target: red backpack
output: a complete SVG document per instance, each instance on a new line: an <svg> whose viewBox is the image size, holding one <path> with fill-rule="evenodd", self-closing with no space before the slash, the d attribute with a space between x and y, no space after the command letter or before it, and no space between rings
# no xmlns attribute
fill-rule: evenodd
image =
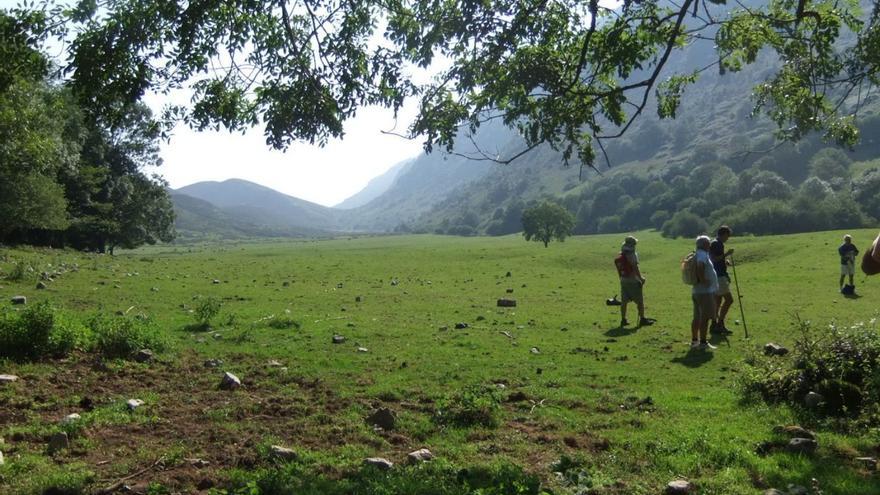
<svg viewBox="0 0 880 495"><path fill-rule="evenodd" d="M620 277L624 278L633 276L634 268L629 261L625 253L621 252L618 256L614 258L614 263L618 273Z"/></svg>

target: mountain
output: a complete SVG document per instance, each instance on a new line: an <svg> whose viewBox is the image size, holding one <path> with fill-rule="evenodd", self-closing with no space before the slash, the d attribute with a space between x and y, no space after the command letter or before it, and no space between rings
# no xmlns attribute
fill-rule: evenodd
<svg viewBox="0 0 880 495"><path fill-rule="evenodd" d="M356 208L365 205L378 197L391 188L395 180L401 172L405 170L412 160L407 160L393 166L387 171L381 175L372 179L363 189L333 207L333 208L344 210Z"/></svg>
<svg viewBox="0 0 880 495"><path fill-rule="evenodd" d="M280 232L320 231L325 232L336 230L338 216L338 212L326 207L284 194L264 186L240 179L230 179L222 182L209 181L192 184L178 189L177 193L206 201L228 215L232 216L240 223Z"/></svg>

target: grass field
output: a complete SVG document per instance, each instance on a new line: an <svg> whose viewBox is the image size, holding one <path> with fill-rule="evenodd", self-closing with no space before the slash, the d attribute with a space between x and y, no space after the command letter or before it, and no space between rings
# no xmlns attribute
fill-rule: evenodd
<svg viewBox="0 0 880 495"><path fill-rule="evenodd" d="M645 231L638 234L648 315L658 320L654 327L619 329L619 312L603 303L619 291L612 263L623 235L580 237L545 247L520 238L377 237L323 241L152 247L111 257L63 251L0 250L0 270L9 274L15 261L31 263L35 273L18 282L0 280L3 311L16 311L9 297L26 294L29 306L47 300L70 319L118 311L152 316L172 345L152 363L100 359L82 351L62 360L28 363L0 361L0 372L21 376L18 382L0 386L1 493L93 493L118 481L150 493L188 493L240 489L247 493L333 493L393 493L449 493L439 486L483 468L500 478L509 466L518 467L552 493L655 494L676 477L688 478L705 494L742 494L809 483L815 477L824 494L880 494L880 478L859 468L854 457L879 454L880 436L876 431L857 435L818 429L819 449L814 456L756 453L756 446L773 437L773 426L801 422L787 407L742 402L736 384L744 358L770 341L791 345L796 317L822 327L832 322L873 324L880 299L880 280L856 281L861 298L848 300L837 294L839 232L733 239L750 338L745 340L741 324L712 351L689 351L690 295L678 272L678 260L691 249L691 240L672 241ZM403 465L408 452L425 446L438 458L426 465L375 472L361 466L363 458L379 456ZM198 327L191 311L206 297L220 298L223 307L208 329ZM392 431L376 430L364 420L378 406L395 410L398 423ZM71 431L71 448L48 455L46 437L65 427ZM299 454L297 461L282 464L267 453L272 443L290 447ZM224 370L239 376L244 386L232 392L216 388ZM40 271L66 270L44 290L34 289ZM282 472L301 483L298 491L265 481ZM59 426L59 420L72 412L83 415L79 427ZM865 249L875 231L853 231L858 248ZM513 481L508 487L478 493L530 493ZM146 403L130 414L123 403L132 397ZM515 298L516 308L495 307L501 297ZM206 359L222 359L220 368L206 368ZM332 344L333 335L345 336L345 343ZM730 321L741 319L735 306Z"/></svg>

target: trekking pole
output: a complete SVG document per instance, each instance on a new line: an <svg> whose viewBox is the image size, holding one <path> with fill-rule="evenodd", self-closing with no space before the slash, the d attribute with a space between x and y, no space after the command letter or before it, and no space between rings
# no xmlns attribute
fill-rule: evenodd
<svg viewBox="0 0 880 495"><path fill-rule="evenodd" d="M733 270L734 279L736 291L740 309L744 332L745 338L747 339L749 338L747 328L742 302L742 297L738 283L738 279L736 273L736 264L734 261L732 253L730 256L731 262L731 266Z"/></svg>

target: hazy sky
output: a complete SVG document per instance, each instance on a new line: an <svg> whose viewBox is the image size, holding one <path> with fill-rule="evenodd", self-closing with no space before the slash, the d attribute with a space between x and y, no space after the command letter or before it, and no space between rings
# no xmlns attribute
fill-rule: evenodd
<svg viewBox="0 0 880 495"><path fill-rule="evenodd" d="M224 180L230 178L241 178L267 186L290 195L328 206L336 204L362 189L369 180L383 173L395 164L422 153L421 141L414 141L380 133L395 126L392 111L372 107L361 109L356 117L346 122L344 139L329 141L324 148L303 143L295 143L285 152L269 149L259 127L249 130L246 134L208 131L198 132L179 124L170 142L162 146L163 165L156 170L175 188L205 180ZM411 102L400 115L397 131L402 132L415 115L416 103ZM159 96L148 100L154 110L162 109Z"/></svg>

